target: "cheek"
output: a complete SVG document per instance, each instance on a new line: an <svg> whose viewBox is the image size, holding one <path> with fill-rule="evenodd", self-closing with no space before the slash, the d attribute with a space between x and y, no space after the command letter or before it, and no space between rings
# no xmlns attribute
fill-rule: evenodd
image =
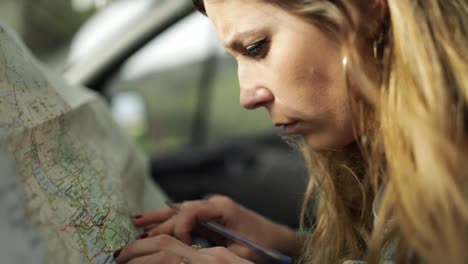
<svg viewBox="0 0 468 264"><path fill-rule="evenodd" d="M281 89L276 95L285 102L293 103L292 107L297 108L296 110L303 111L307 109L320 112L324 111L327 107L327 102L332 98L328 98L333 81L332 77L328 72L328 68L325 62L310 55L303 55L311 53L301 51L282 55L277 53L278 58L275 62L274 66L276 74L275 79L275 86ZM314 109L310 109L312 104Z"/></svg>

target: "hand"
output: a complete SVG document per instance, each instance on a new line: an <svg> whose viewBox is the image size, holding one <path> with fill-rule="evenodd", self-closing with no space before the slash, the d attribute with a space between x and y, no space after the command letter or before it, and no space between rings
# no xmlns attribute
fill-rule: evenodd
<svg viewBox="0 0 468 264"><path fill-rule="evenodd" d="M221 238L208 230L202 229L198 224L205 221L215 221L223 225L229 230L240 233L247 238L265 247L276 250L289 255L297 255L302 246L302 241L296 237L295 232L287 227L273 222L237 204L228 197L216 195L207 200L193 201L186 202L179 204L179 210L178 214L174 209L168 208L146 213L133 219L135 226L144 227L149 237L162 234L173 235L185 243L191 246L191 233L194 231L211 240L215 241L219 245L224 246L242 258L258 263L267 262L267 260L264 256L260 255L254 250L232 241Z"/></svg>
<svg viewBox="0 0 468 264"><path fill-rule="evenodd" d="M187 264L228 264L232 263L239 264L252 264L252 263L239 257L225 248L219 247L208 248L196 250L178 240L177 239L167 235L161 235L137 240L129 244L120 250L114 253L115 263L126 263L133 264L144 263Z"/></svg>

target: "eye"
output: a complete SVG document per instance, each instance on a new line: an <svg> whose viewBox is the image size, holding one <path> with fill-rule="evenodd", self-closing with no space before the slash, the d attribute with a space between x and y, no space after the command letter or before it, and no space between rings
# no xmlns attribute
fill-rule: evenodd
<svg viewBox="0 0 468 264"><path fill-rule="evenodd" d="M250 45L245 48L245 52L242 54L249 57L259 58L260 57L264 57L266 54L268 43L268 39L266 38L263 39Z"/></svg>

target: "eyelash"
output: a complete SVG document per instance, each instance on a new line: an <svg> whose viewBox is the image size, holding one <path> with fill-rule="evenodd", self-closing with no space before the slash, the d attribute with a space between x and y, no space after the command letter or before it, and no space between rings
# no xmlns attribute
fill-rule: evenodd
<svg viewBox="0 0 468 264"><path fill-rule="evenodd" d="M253 44L252 44L245 48L245 50L244 55L250 57L255 58L264 57L264 55L265 55L268 43L268 39L266 38L263 39Z"/></svg>

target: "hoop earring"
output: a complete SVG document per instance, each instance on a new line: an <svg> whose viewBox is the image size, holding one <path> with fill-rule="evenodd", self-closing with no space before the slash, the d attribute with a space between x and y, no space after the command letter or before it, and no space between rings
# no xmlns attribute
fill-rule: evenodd
<svg viewBox="0 0 468 264"><path fill-rule="evenodd" d="M377 59L381 59L384 57L385 43L388 42L388 38L389 38L388 34L390 30L390 26L391 20L390 22L390 17L387 15L384 20L382 24L379 32L377 37L374 41L373 46L374 58Z"/></svg>
<svg viewBox="0 0 468 264"><path fill-rule="evenodd" d="M374 41L373 46L373 51L374 59L378 59L382 57L383 53L383 46L384 38L384 34L385 33L381 32L376 40Z"/></svg>
<svg viewBox="0 0 468 264"><path fill-rule="evenodd" d="M345 55L342 60L343 68L346 74L346 72L348 61L348 57L349 56Z"/></svg>
<svg viewBox="0 0 468 264"><path fill-rule="evenodd" d="M350 87L348 69L349 60L348 55L347 53L344 53L342 60L342 64L343 74L346 86L349 87Z"/></svg>
<svg viewBox="0 0 468 264"><path fill-rule="evenodd" d="M378 96L376 92L371 88L375 86L374 85L371 80L367 77L361 74L360 69L360 65L350 65L355 61L350 61L350 56L347 52L343 52L342 62L343 72L343 76L346 87L350 88L354 87L358 87L359 91L359 95L363 97L368 102L371 104L376 104Z"/></svg>

